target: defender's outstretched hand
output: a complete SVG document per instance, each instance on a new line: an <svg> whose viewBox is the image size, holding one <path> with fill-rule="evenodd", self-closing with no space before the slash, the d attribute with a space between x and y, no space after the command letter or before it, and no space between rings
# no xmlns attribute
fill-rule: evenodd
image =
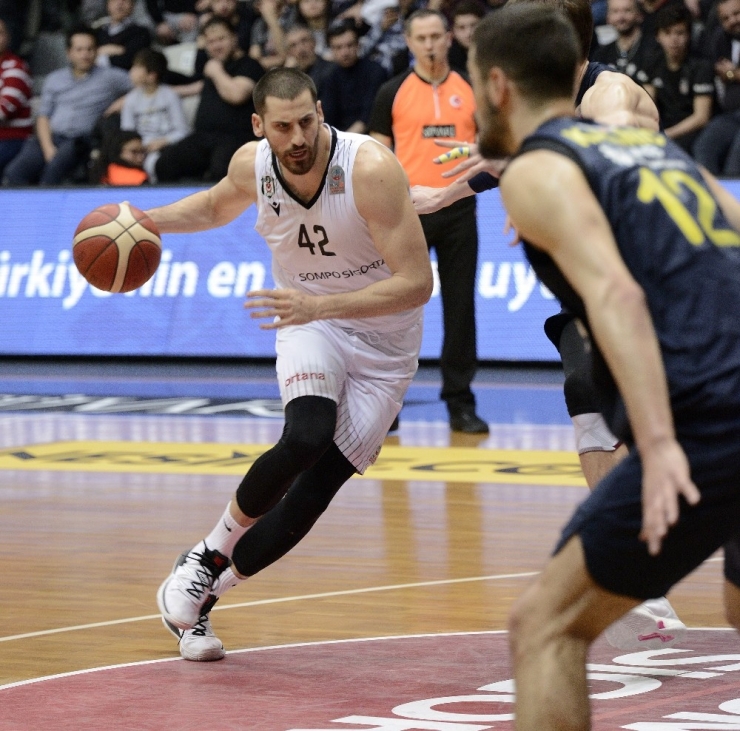
<svg viewBox="0 0 740 731"><path fill-rule="evenodd" d="M696 505L700 499L700 492L691 480L689 465L681 446L672 438L660 443L641 455L643 471L642 501L643 507L643 518L640 538L648 544L648 550L651 555L656 555L660 552L662 540L671 526L677 522L679 515L679 496L683 496L690 505Z"/></svg>

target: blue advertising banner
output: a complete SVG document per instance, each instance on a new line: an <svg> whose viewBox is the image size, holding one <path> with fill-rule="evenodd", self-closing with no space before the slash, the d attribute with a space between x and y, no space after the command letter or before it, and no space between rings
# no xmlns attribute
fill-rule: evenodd
<svg viewBox="0 0 740 731"><path fill-rule="evenodd" d="M146 187L129 189L92 188L41 190L3 190L0 196L0 355L113 355L233 357L274 357L274 333L262 331L242 307L246 290L273 287L267 246L253 229L256 213L253 207L226 227L202 233L164 236L162 262L154 277L140 289L126 294L108 294L92 288L77 271L71 258L71 238L82 216L101 204L125 200L142 209L166 204L197 190L185 188ZM519 247L508 246L511 236L503 233L505 218L497 190L478 196L480 248L476 293L479 359L487 361L554 361L558 355L541 330L544 320L559 309L551 294L537 282ZM426 310L421 358L438 358L441 346L441 304L437 285ZM734 194L740 196L740 180L727 183Z"/></svg>

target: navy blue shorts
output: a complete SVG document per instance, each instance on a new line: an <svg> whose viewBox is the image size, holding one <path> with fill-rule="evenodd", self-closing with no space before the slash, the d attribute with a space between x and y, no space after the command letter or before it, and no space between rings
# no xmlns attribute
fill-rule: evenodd
<svg viewBox="0 0 740 731"><path fill-rule="evenodd" d="M563 531L556 554L575 533L579 535L583 544L587 568L592 579L605 590L642 600L664 596L672 586L696 568L719 548L727 544L726 576L740 587L740 432L735 430L704 436L678 437L690 462L692 478L700 491L702 500L695 506L690 506L681 498L680 519L668 532L658 556L649 556L646 544L639 539L642 517L641 493L642 479L641 461L635 450L603 479L594 491L579 507Z"/></svg>

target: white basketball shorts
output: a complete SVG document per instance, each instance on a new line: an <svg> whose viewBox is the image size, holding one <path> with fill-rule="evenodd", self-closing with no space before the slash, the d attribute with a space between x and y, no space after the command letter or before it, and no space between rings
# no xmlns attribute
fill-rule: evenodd
<svg viewBox="0 0 740 731"><path fill-rule="evenodd" d="M360 332L341 328L336 321L325 320L278 329L276 341L277 360L276 369L283 406L296 397L310 395L331 398L339 406L334 440L343 454L361 474L375 461L390 426L401 408L404 396L417 370L422 330L421 321L402 331L392 333Z"/></svg>

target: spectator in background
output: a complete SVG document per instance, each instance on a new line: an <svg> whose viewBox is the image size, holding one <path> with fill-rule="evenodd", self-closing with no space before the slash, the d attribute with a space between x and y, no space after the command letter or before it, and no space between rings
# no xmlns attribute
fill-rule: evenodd
<svg viewBox="0 0 740 731"><path fill-rule="evenodd" d="M209 9L200 16L201 27L213 17L217 17L227 19L235 29L239 48L248 53L250 45L251 29L256 17L249 3L236 0L210 0Z"/></svg>
<svg viewBox="0 0 740 731"><path fill-rule="evenodd" d="M394 150L408 176L410 185L444 187L443 170L432 161L440 153L434 139L443 138L473 141L476 137L475 100L471 86L460 74L450 68L447 55L451 44L446 18L439 11L421 10L412 14L406 22L406 41L415 59L415 66L384 84L377 94L370 125L370 133L376 139ZM475 295L478 243L475 196L460 200L437 212L420 216L428 247L436 250L442 300L444 335L440 362L443 382L441 397L447 404L450 426L453 431L480 434L489 432L488 425L477 415L471 386L477 367L475 307Z"/></svg>
<svg viewBox="0 0 740 731"><path fill-rule="evenodd" d="M321 57L327 60L331 60L331 53L328 47L326 34L329 24L329 14L330 6L328 0L298 0L296 6L296 14L295 21L299 24L305 25L310 29L314 36L316 53Z"/></svg>
<svg viewBox="0 0 740 731"><path fill-rule="evenodd" d="M607 23L614 28L617 34L616 40L603 46L595 46L591 60L608 65L625 74L639 83L644 83L645 79L638 79L639 72L651 67L661 51L654 37L646 37L642 31L642 14L637 0L608 0L607 13Z"/></svg>
<svg viewBox="0 0 740 731"><path fill-rule="evenodd" d="M263 74L263 69L256 61L248 57L238 46L236 34L229 21L213 17L202 29L209 59L204 69L205 77L192 133L175 144L164 147L155 166L157 178L160 182L174 182L184 179L201 179L216 182L226 175L230 159L241 145L255 138L252 127L252 115L254 111L252 92L256 83Z"/></svg>
<svg viewBox="0 0 740 731"><path fill-rule="evenodd" d="M318 56L315 51L315 40L314 35L309 28L299 25L290 27L286 35L288 54L286 66L298 68L310 76L316 85L319 98L322 98L325 80L334 67L334 64Z"/></svg>
<svg viewBox="0 0 740 731"><path fill-rule="evenodd" d="M98 121L113 103L132 88L127 72L117 68L103 68L95 65L97 48L95 32L86 27L75 27L67 35L67 54L69 65L48 75L44 82L36 120L36 135L26 140L20 152L5 170L5 181L12 185L26 185L37 182L48 185L61 184L79 164L87 160L92 144L92 135Z"/></svg>
<svg viewBox="0 0 740 731"><path fill-rule="evenodd" d="M120 130L109 138L102 146L99 157L91 168L90 183L117 186L137 186L148 182L148 177L143 165L147 152L141 137L138 132L129 130Z"/></svg>
<svg viewBox="0 0 740 731"><path fill-rule="evenodd" d="M336 65L326 79L322 101L322 106L326 122L342 131L366 133L376 93L387 77L383 68L372 60L359 58L358 34L353 19L334 22L327 34L329 44Z"/></svg>
<svg viewBox="0 0 740 731"><path fill-rule="evenodd" d="M9 37L7 44L7 49L14 53L19 53L23 41L28 13L28 3L17 0L0 0L0 20L2 20L5 26L5 30Z"/></svg>
<svg viewBox="0 0 740 731"><path fill-rule="evenodd" d="M467 75L467 58L473 32L475 28L485 14L483 6L476 0L461 0L454 8L452 12L452 42L448 57L450 67Z"/></svg>
<svg viewBox="0 0 740 731"><path fill-rule="evenodd" d="M143 49L136 56L129 75L135 88L126 95L122 106L120 125L122 130L135 131L141 136L146 153L146 158L143 166L151 182L156 182L155 166L162 149L168 145L176 143L188 135L190 131L183 111L181 99L171 87L161 83L167 71L167 60L161 52L150 49Z"/></svg>
<svg viewBox="0 0 740 731"><path fill-rule="evenodd" d="M198 15L196 9L196 0L146 0L147 10L156 27L156 38L159 43L166 45L177 43L196 41L198 33Z"/></svg>
<svg viewBox="0 0 740 731"><path fill-rule="evenodd" d="M113 66L127 70L131 68L134 57L139 50L150 47L151 37L148 29L135 23L132 18L132 14L134 7L134 0L107 0L108 21L96 29L98 51L96 63L101 66Z"/></svg>
<svg viewBox="0 0 740 731"><path fill-rule="evenodd" d="M384 69L389 78L408 66L407 48L404 35L399 0L384 0L380 6L381 12L376 22L372 24L368 32L360 38L360 58L367 58L380 64Z"/></svg>
<svg viewBox="0 0 740 731"><path fill-rule="evenodd" d="M30 71L25 61L10 51L10 34L4 21L0 19L0 180L6 166L19 152L24 143L32 134L33 124L30 102L32 95Z"/></svg>
<svg viewBox="0 0 740 731"><path fill-rule="evenodd" d="M254 0L253 7L255 11L259 16L253 25L251 34L249 56L260 63L265 70L284 65L287 55L287 49L285 35L285 31L289 24L289 13L285 13L285 0Z"/></svg>
<svg viewBox="0 0 740 731"><path fill-rule="evenodd" d="M715 76L715 83L719 90L719 100L722 113L713 118L699 136L694 145L694 153L697 161L715 175L740 176L740 0L719 0L716 7L720 24L707 40L706 51L710 62L714 64Z"/></svg>
<svg viewBox="0 0 740 731"><path fill-rule="evenodd" d="M690 154L695 139L711 118L714 93L714 74L709 61L688 55L691 39L692 17L687 8L679 6L668 6L659 11L656 20L656 38L663 52L646 73L644 87L656 102L665 134Z"/></svg>

